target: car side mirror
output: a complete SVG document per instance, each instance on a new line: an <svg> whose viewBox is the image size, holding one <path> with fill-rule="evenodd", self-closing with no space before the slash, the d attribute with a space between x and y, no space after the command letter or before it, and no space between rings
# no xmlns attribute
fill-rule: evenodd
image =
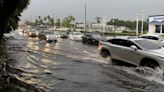
<svg viewBox="0 0 164 92"><path fill-rule="evenodd" d="M139 49L134 45L130 46L131 49L135 50Z"/></svg>

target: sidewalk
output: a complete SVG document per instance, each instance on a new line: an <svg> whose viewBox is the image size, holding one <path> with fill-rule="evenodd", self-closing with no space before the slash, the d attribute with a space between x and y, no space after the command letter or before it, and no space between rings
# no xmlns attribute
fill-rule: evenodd
<svg viewBox="0 0 164 92"><path fill-rule="evenodd" d="M23 55L24 52L25 54L25 41L21 35L17 34L16 36L18 39L3 40L0 43L0 92L42 92L44 91L37 88L33 85L28 84L20 80L18 76L21 76L21 72L22 72L21 70L15 67L14 68L14 63L16 63L17 59Z"/></svg>

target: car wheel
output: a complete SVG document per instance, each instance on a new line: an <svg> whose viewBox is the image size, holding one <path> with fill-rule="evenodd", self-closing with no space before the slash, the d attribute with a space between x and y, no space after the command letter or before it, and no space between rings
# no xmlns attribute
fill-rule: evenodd
<svg viewBox="0 0 164 92"><path fill-rule="evenodd" d="M86 41L82 39L82 43L85 44L86 44Z"/></svg>
<svg viewBox="0 0 164 92"><path fill-rule="evenodd" d="M158 63L158 62L155 61L150 59L145 59L141 61L140 66L149 67L154 69L158 67L160 67Z"/></svg>
<svg viewBox="0 0 164 92"><path fill-rule="evenodd" d="M51 40L47 40L48 44L49 43L53 42Z"/></svg>
<svg viewBox="0 0 164 92"><path fill-rule="evenodd" d="M12 36L10 36L9 39L14 39L14 37Z"/></svg>
<svg viewBox="0 0 164 92"><path fill-rule="evenodd" d="M54 40L54 43L58 42L56 41L58 40Z"/></svg>
<svg viewBox="0 0 164 92"><path fill-rule="evenodd" d="M101 56L105 58L110 57L110 52L106 50L102 50L101 52Z"/></svg>

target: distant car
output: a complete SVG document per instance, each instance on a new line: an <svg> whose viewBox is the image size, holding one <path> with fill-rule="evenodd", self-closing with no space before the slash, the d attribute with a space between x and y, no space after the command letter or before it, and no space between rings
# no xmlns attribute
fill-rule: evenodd
<svg viewBox="0 0 164 92"><path fill-rule="evenodd" d="M104 42L100 42L98 49L101 56L106 58L109 57L113 60L117 60L122 61L138 66L145 66L153 68L160 67L163 71L164 69L164 48L154 43L149 40L141 38L131 39L124 39L118 38L114 38Z"/></svg>
<svg viewBox="0 0 164 92"><path fill-rule="evenodd" d="M61 38L68 38L68 33L66 32L61 32L59 33L60 37Z"/></svg>
<svg viewBox="0 0 164 92"><path fill-rule="evenodd" d="M60 32L56 31L54 31L54 33L56 36L56 38L62 38L60 36Z"/></svg>
<svg viewBox="0 0 164 92"><path fill-rule="evenodd" d="M9 39L14 39L15 37L16 32L14 31L9 32L11 33L6 33L4 34L4 38Z"/></svg>
<svg viewBox="0 0 164 92"><path fill-rule="evenodd" d="M42 31L39 35L39 39L42 40L46 40L48 42L54 42L52 41L56 42L57 40L56 34L52 31Z"/></svg>
<svg viewBox="0 0 164 92"><path fill-rule="evenodd" d="M72 40L81 41L82 39L83 34L80 32L72 32L69 34L69 38Z"/></svg>
<svg viewBox="0 0 164 92"><path fill-rule="evenodd" d="M31 37L37 37L39 33L38 30L34 29L32 29L28 31L28 36Z"/></svg>
<svg viewBox="0 0 164 92"><path fill-rule="evenodd" d="M100 41L106 41L106 37L105 37L98 33L87 33L83 36L82 37L82 42L83 44L87 44L98 45Z"/></svg>
<svg viewBox="0 0 164 92"><path fill-rule="evenodd" d="M143 35L139 37L142 38L143 38L151 40L156 43L162 46L164 46L164 36L156 35Z"/></svg>

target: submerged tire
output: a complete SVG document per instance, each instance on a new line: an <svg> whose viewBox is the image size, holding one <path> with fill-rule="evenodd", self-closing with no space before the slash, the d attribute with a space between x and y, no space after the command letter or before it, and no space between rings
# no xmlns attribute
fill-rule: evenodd
<svg viewBox="0 0 164 92"><path fill-rule="evenodd" d="M86 44L85 40L82 40L82 43L85 44Z"/></svg>
<svg viewBox="0 0 164 92"><path fill-rule="evenodd" d="M110 52L107 50L102 50L101 52L101 56L104 58L110 57Z"/></svg>
<svg viewBox="0 0 164 92"><path fill-rule="evenodd" d="M140 66L153 68L154 69L160 67L157 61L149 59L143 59L140 64Z"/></svg>

